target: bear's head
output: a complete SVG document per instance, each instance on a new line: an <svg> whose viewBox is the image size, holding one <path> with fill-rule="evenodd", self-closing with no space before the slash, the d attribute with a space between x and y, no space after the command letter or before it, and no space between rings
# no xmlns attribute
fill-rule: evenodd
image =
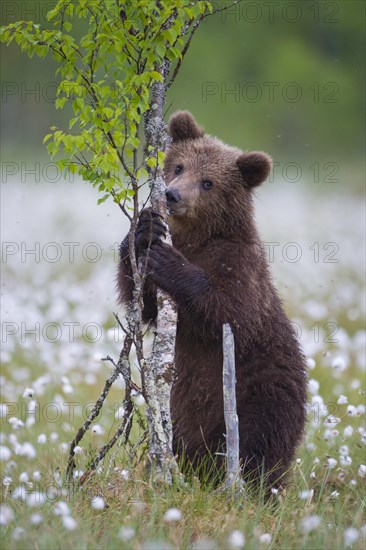
<svg viewBox="0 0 366 550"><path fill-rule="evenodd" d="M206 237L229 232L243 233L253 220L252 203L252 190L259 185L268 177L271 167L271 158L263 152L244 152L237 148L226 145L220 140L205 133L197 124L193 116L188 111L178 111L171 116L168 128L172 141L167 151L164 168L165 178L167 185L166 196L169 213L169 224L173 234L188 229L204 232Z"/></svg>

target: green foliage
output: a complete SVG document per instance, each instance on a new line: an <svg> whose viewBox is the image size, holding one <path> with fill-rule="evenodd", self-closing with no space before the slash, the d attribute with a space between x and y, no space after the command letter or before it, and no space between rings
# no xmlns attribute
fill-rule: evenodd
<svg viewBox="0 0 366 550"><path fill-rule="evenodd" d="M185 43L193 23L212 11L210 2L200 1L195 3L185 0L164 1L144 0L133 2L110 0L78 0L73 3L68 0L60 0L47 14L47 28L28 20L12 23L1 29L1 41L9 45L14 41L31 57L35 55L42 58L50 53L58 65L56 75L59 80L57 92L56 109L62 109L71 103L74 117L70 118L68 131L52 127L52 133L45 136L44 142L48 142L47 149L52 158L61 153L64 157L57 161L61 169L78 174L98 188L104 195L98 202L104 202L113 189L117 202L130 200L140 179L147 176L146 167L152 168L160 165L164 158L153 150L146 153L146 157L140 163L138 153L142 149L141 126L144 115L153 108L151 96L152 87L159 82L167 83L176 65L180 64ZM166 61L170 61L171 73L163 76L161 68Z"/></svg>

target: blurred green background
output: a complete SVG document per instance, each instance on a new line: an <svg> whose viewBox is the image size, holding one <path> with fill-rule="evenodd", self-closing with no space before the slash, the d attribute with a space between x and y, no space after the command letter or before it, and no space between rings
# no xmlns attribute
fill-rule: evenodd
<svg viewBox="0 0 366 550"><path fill-rule="evenodd" d="M365 75L364 71L365 1L345 0L333 2L304 0L300 2L280 1L264 1L244 1L205 20L196 34L177 79L168 94L167 114L181 108L190 109L208 132L217 135L227 142L248 149L263 149L269 152L279 164L275 166L274 174L292 182L302 180L312 183L344 184L360 190L363 182L365 120L363 114ZM29 60L15 45L8 48L2 47L2 137L3 162L46 158L46 150L41 141L51 125L67 128L67 111L55 111L54 104L56 87L55 64L51 58ZM2 2L2 24L22 19L44 22L44 16L52 6L52 2L6 1ZM214 2L214 7L219 9L232 2Z"/></svg>

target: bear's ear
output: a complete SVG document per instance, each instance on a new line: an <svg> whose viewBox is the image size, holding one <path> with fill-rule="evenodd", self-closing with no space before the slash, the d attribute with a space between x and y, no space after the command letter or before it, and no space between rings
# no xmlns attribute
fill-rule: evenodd
<svg viewBox="0 0 366 550"><path fill-rule="evenodd" d="M260 185L268 176L270 172L272 164L272 160L265 152L250 152L248 153L242 153L237 160L237 164L245 183L249 187L254 187Z"/></svg>
<svg viewBox="0 0 366 550"><path fill-rule="evenodd" d="M172 115L169 122L168 131L174 143L183 140L191 139L195 139L203 137L204 133L202 129L198 126L193 116L190 112L186 111L178 111Z"/></svg>

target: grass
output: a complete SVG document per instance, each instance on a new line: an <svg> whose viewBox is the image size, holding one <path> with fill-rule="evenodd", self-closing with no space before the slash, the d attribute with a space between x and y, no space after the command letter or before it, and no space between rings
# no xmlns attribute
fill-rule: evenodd
<svg viewBox="0 0 366 550"><path fill-rule="evenodd" d="M8 211L9 223L5 241L25 242L30 249L36 241L44 242L44 227L48 228L47 241L75 241L75 227L80 227L85 242L98 242L103 250L102 260L95 264L88 262L76 252L75 262L68 262L22 261L20 254L11 256L3 267L4 286L2 370L2 406L1 465L2 508L1 543L5 549L126 548L130 549L241 548L243 541L235 531L245 536L245 549L322 549L365 548L365 471L360 466L365 464L364 312L360 297L364 291L362 263L351 247L364 240L358 199L342 198L347 211L353 211L352 224L330 214L329 197L316 197L316 212L311 204L313 197L302 196L294 202L277 192L263 200L262 232L268 241L284 243L295 240L302 246L303 254L300 264L287 263L276 257L272 269L281 283L280 288L288 312L301 329L300 340L309 361L309 412L306 434L291 470L287 489L268 502L255 495L237 501L201 485L194 479L185 485L155 486L150 481L142 455L130 466L125 449L118 450L110 469L108 458L99 470L81 489L76 481L69 487L64 480L68 445L99 393L110 370L99 358L108 354L116 358L121 345L111 328L114 324L111 312L115 310L114 285L114 261L108 238L121 229L111 227L105 205L97 209L93 201L75 200L61 190L59 196L53 187L49 195L37 189L22 190L29 212L37 210L41 194L45 204L42 227L33 218L19 217L15 200L14 212ZM87 434L81 443L82 453L76 456L79 475L117 427L116 411L123 401L123 385L118 381L109 396L102 414L97 420L98 432ZM305 253L316 239L322 244L335 241L339 244L338 264L312 263L312 252ZM275 225L275 213L282 208L289 225ZM329 322L336 323L335 341L329 342L329 330L323 327ZM323 224L315 238L313 219L321 213ZM177 520L171 521L165 515L170 509L179 509ZM26 388L34 388L33 397L22 397ZM77 206L85 204L82 225ZM93 337L91 322L99 333L99 339ZM30 409L33 399L37 404L34 414ZM74 323L74 334L70 337L70 323ZM302 234L308 221L310 230ZM135 439L140 433L135 425ZM319 333L313 329L318 322Z"/></svg>
<svg viewBox="0 0 366 550"><path fill-rule="evenodd" d="M38 487L48 495L45 504L35 507L14 500L8 495L4 500L10 503L16 515L16 525L24 529L23 537L14 541L14 524L9 524L2 532L3 548L41 548L189 548L193 545L198 548L228 548L231 533L237 529L245 535L245 548L344 548L344 532L351 526L359 528L364 520L361 484L351 488L345 479L341 483L336 474L329 475L330 471L321 467L317 474L318 479L311 484L314 491L314 498L299 499L299 491L308 486L309 471L301 465L296 465L292 482L287 491L274 502L265 504L258 499L232 500L227 496L203 489L196 483L186 486L158 487L152 486L142 465L136 468L129 480L123 479L119 471L114 471L106 478L103 474L97 475L81 489L76 485L66 490L57 485L50 471L50 466L63 468L65 464L52 453L44 453L42 482L33 487L33 491ZM71 515L77 523L77 529L70 531L64 527L62 516L55 515L59 501L67 503ZM319 517L320 526L309 532L303 531L302 519L314 515ZM164 516L170 508L179 508L183 518L175 522L165 521ZM120 540L122 528L132 529L133 537L126 541ZM41 525L31 525L31 518L34 513L40 513L43 519ZM102 498L105 505L103 510L94 510L93 499ZM271 534L272 539L269 545L260 544L260 536L266 533ZM362 536L352 548L364 548ZM335 499L331 495L335 490L340 494Z"/></svg>

